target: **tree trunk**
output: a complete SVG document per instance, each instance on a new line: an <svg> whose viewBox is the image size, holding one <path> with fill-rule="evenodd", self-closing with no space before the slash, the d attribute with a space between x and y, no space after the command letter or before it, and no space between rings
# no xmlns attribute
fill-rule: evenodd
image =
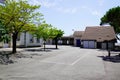
<svg viewBox="0 0 120 80"><path fill-rule="evenodd" d="M15 54L16 52L16 45L17 33L13 33L12 38L12 45L13 43L12 48L12 53Z"/></svg>
<svg viewBox="0 0 120 80"><path fill-rule="evenodd" d="M58 44L57 46L58 42L57 38L55 38L55 41L56 49L58 49Z"/></svg>
<svg viewBox="0 0 120 80"><path fill-rule="evenodd" d="M27 47L26 44L26 30L24 33L24 47L26 48Z"/></svg>
<svg viewBox="0 0 120 80"><path fill-rule="evenodd" d="M45 41L44 43L44 52L45 50Z"/></svg>
<svg viewBox="0 0 120 80"><path fill-rule="evenodd" d="M108 50L108 57L110 58L111 55L110 50L109 48Z"/></svg>

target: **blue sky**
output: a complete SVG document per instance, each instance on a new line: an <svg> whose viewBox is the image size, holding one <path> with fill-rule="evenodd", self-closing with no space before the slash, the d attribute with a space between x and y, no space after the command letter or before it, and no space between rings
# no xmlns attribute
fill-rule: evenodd
<svg viewBox="0 0 120 80"><path fill-rule="evenodd" d="M27 0L32 4L42 5L41 6L41 7L39 11L43 14L45 19L48 24L52 24L53 26L59 28L57 29L61 29L66 33L63 35L67 36L66 35L68 36L72 34L73 34L73 30L76 31L81 31L85 30L86 26L98 26L100 23L100 19L106 12L107 11L111 8L118 6L120 6L120 0Z"/></svg>

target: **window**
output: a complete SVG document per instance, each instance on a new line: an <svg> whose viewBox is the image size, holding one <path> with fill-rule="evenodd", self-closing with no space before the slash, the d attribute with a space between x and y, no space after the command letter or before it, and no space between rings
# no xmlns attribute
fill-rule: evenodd
<svg viewBox="0 0 120 80"><path fill-rule="evenodd" d="M20 41L20 35L17 36L17 41Z"/></svg>
<svg viewBox="0 0 120 80"><path fill-rule="evenodd" d="M38 37L37 39L37 43L40 43L40 39Z"/></svg>
<svg viewBox="0 0 120 80"><path fill-rule="evenodd" d="M34 37L31 35L29 35L30 39L30 43L33 43L34 41Z"/></svg>

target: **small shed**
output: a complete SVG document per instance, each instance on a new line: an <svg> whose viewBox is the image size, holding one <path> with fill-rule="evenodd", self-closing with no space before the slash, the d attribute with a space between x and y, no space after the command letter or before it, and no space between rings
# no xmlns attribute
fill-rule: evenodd
<svg viewBox="0 0 120 80"><path fill-rule="evenodd" d="M80 47L81 45L81 37L83 36L84 32L85 31L75 31L73 35L74 37L74 46Z"/></svg>
<svg viewBox="0 0 120 80"><path fill-rule="evenodd" d="M106 49L110 47L113 48L115 44L116 40L115 33L113 27L109 26L93 26L91 27L86 27L84 34L82 37L82 42L83 48L99 48Z"/></svg>

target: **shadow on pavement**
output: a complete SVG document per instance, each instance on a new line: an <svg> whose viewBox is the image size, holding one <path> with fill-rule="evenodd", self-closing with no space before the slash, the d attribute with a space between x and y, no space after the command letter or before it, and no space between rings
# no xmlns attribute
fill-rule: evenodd
<svg viewBox="0 0 120 80"><path fill-rule="evenodd" d="M44 50L44 48L40 48L38 49L25 49L25 51L29 51L33 52L38 51L42 52L51 52L53 50L59 50L55 48L45 48L45 51Z"/></svg>
<svg viewBox="0 0 120 80"><path fill-rule="evenodd" d="M111 57L107 56L97 56L101 58L102 58L102 60L110 62L119 63L120 63L120 56L118 55L114 55L116 56L109 56Z"/></svg>

